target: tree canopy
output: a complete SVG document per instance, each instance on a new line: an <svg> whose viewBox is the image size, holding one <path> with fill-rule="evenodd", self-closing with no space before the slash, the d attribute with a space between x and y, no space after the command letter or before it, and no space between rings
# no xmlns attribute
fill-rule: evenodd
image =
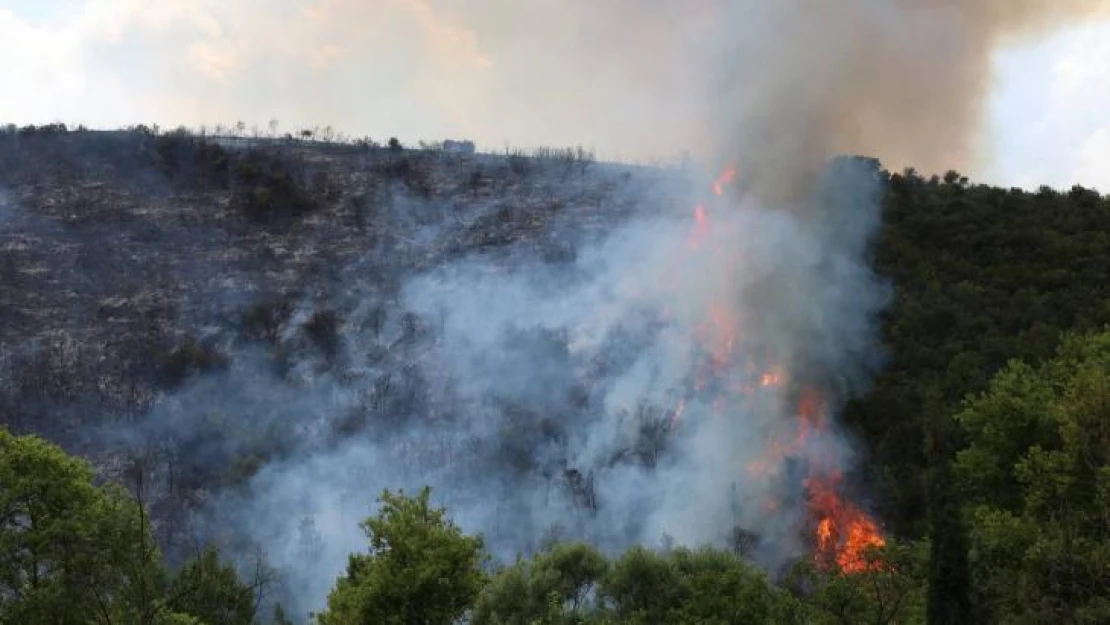
<svg viewBox="0 0 1110 625"><path fill-rule="evenodd" d="M956 469L967 495L975 600L984 622L1049 622L1104 623L1110 621L1110 332L1087 336L1070 336L1055 357L1037 368L1015 361L993 379L986 392L969 400L956 418L967 432L968 446L957 454Z"/></svg>
<svg viewBox="0 0 1110 625"><path fill-rule="evenodd" d="M346 573L338 579L325 611L316 616L320 625L405 625L415 623L434 625L453 623L467 610L480 592L484 578L481 566L484 560L483 543L480 537L467 536L448 518L444 509L431 507L429 488L423 488L415 498L386 490L380 497L381 510L361 524L369 539L369 553L350 555Z"/></svg>

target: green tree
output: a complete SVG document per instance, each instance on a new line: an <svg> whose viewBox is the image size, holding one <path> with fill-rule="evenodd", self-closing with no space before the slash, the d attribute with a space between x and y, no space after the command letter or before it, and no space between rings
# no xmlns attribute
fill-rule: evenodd
<svg viewBox="0 0 1110 625"><path fill-rule="evenodd" d="M1056 357L1038 368L1015 362L995 377L986 393L971 399L957 417L967 432L969 445L957 455L956 471L967 494L975 604L985 608L978 620L1018 622L1110 623L1110 488L1110 337L1110 333L1068 337Z"/></svg>
<svg viewBox="0 0 1110 625"><path fill-rule="evenodd" d="M315 616L321 625L437 625L451 623L460 618L474 603L484 583L482 567L485 558L482 537L465 535L447 516L444 509L429 506L430 489L424 487L415 498L386 490L379 499L382 505L378 513L361 524L369 539L369 553L350 555L346 575L340 577L328 598L327 610Z"/></svg>
<svg viewBox="0 0 1110 625"><path fill-rule="evenodd" d="M947 462L933 468L930 480L930 501L929 510L931 530L927 604L928 625L960 625L973 621L971 598L971 583L966 529Z"/></svg>
<svg viewBox="0 0 1110 625"><path fill-rule="evenodd" d="M958 490L951 477L951 462L957 444L958 430L953 419L944 409L938 392L933 388L926 392L925 407L930 434L926 443L930 466L927 482L930 544L926 614L929 625L962 625L973 621L970 593L971 583L966 528L963 521Z"/></svg>
<svg viewBox="0 0 1110 625"><path fill-rule="evenodd" d="M474 625L525 625L530 623L561 624L582 623L597 614L597 603L591 600L591 594L608 570L608 563L605 557L592 546L582 543L554 544L549 550L539 553L529 561L522 560L499 571L484 589L475 607L471 620Z"/></svg>
<svg viewBox="0 0 1110 625"><path fill-rule="evenodd" d="M598 590L607 614L612 621L631 625L668 624L783 624L803 621L802 607L788 594L772 586L761 573L735 555L725 550L677 548L663 555L641 547L634 547L614 562Z"/></svg>
<svg viewBox="0 0 1110 625"><path fill-rule="evenodd" d="M3 624L44 623L63 624L176 622L159 600L164 581L159 555L153 544L142 506L119 487L94 485L94 473L86 462L69 456L58 447L34 436L14 436L4 428L0 428L0 618Z"/></svg>
<svg viewBox="0 0 1110 625"><path fill-rule="evenodd" d="M217 550L213 547L208 547L184 565L171 582L167 594L167 604L174 612L194 616L207 625L252 625L256 612L255 587L242 581L234 567L221 562Z"/></svg>
<svg viewBox="0 0 1110 625"><path fill-rule="evenodd" d="M809 560L798 563L788 578L789 585L801 592L809 609L807 623L834 625L855 625L861 623L883 625L923 623L925 618L925 575L924 568L927 558L927 543L904 544L889 542L884 547L871 547L863 556L868 566L860 571L850 573L820 570Z"/></svg>

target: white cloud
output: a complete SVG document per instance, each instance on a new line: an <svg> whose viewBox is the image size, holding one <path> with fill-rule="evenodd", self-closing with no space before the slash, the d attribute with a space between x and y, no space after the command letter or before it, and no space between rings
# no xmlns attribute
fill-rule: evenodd
<svg viewBox="0 0 1110 625"><path fill-rule="evenodd" d="M1074 171L1074 180L1088 187L1093 187L1104 193L1110 193L1110 124L1093 132L1086 140L1079 151L1078 161Z"/></svg>
<svg viewBox="0 0 1110 625"><path fill-rule="evenodd" d="M1110 110L1110 22L1104 21L1066 30L1047 41L1003 54L999 62L1000 81L996 88L992 124L995 136L995 161L987 180L1002 184L1033 188L1043 184L1065 189L1075 183L1110 190L1107 179L1106 111Z"/></svg>
<svg viewBox="0 0 1110 625"><path fill-rule="evenodd" d="M331 124L358 132L409 134L445 132L452 101L434 102L466 91L492 65L479 48L475 36L459 26L442 20L422 0L242 0L234 3L211 0L88 0L30 18L0 8L0 122L41 123L58 120L106 127L151 121L165 125L229 123L240 119L261 124L274 117L296 124Z"/></svg>

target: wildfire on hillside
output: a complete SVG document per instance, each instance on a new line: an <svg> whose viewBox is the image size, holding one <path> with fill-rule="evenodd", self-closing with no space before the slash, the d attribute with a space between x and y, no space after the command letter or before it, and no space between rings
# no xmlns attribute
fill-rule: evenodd
<svg viewBox="0 0 1110 625"><path fill-rule="evenodd" d="M728 402L739 394L746 397L758 392L773 392L796 398L795 410L796 427L784 435L766 440L764 456L746 466L751 476L763 476L776 472L791 460L801 460L807 474L800 486L804 489L815 564L823 570L852 575L882 565L866 558L868 548L884 546L885 540L876 521L844 496L842 476L834 461L821 451L822 446L808 444L828 429L828 417L824 399L816 388L804 386L804 380L797 380L776 363L762 371L739 345L739 313L725 296L712 302L705 318L695 329L696 337L706 355L704 366L700 369L693 390L707 400L720 415L728 411ZM711 248L703 244L710 235L711 217L707 204L701 203L694 207L692 228L688 241L693 253L712 254ZM715 196L723 196L727 188L739 179L735 165L730 165L713 181L712 190ZM678 402L669 419L672 430L680 426L687 407L687 399ZM764 510L778 509L780 501L764 501Z"/></svg>

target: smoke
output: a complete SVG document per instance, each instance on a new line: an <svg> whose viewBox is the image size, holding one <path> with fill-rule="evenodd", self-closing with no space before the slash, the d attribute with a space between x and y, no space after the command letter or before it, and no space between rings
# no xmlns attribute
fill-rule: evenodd
<svg viewBox="0 0 1110 625"><path fill-rule="evenodd" d="M996 50L1061 27L1106 15L1106 3L1098 0L850 0L839 2L732 0L615 0L602 5L584 0L538 0L524 4L485 0L291 0L280 4L251 0L236 3L168 2L149 7L127 0L90 0L88 12L71 14L73 23L23 24L9 15L0 26L45 66L11 65L11 92L26 102L0 99L0 116L48 122L58 118L95 124L127 124L139 118L167 125L281 121L282 132L317 123L381 139L394 134L407 139L465 135L494 150L504 145L590 145L604 155L645 158L677 156L682 150L731 158L741 148L744 171L815 170L824 156L843 152L871 154L895 169L912 165L924 171L975 168L986 158L982 121ZM56 94L51 102L26 100L28 93Z"/></svg>
<svg viewBox="0 0 1110 625"><path fill-rule="evenodd" d="M1078 0L1062 2L983 0L857 0L833 3L789 1L772 3L735 3L724 22L737 27L722 52L727 59L718 97L710 99L719 140L715 147L728 152L739 146L740 169L755 178L760 188L773 197L789 196L819 169L825 159L839 152L877 156L890 168L912 167L931 172L978 167L985 157L982 125L985 103L992 81L993 54L1002 46L1072 23L1107 14L1107 2Z"/></svg>
<svg viewBox="0 0 1110 625"><path fill-rule="evenodd" d="M807 551L802 474L791 463L817 461L850 470L856 452L835 426L816 431L789 454L767 453L797 438L797 395L805 387L817 388L833 411L848 393L862 389L880 361L873 320L887 293L865 265L867 242L878 223L876 163L852 160L835 163L802 211L789 211L737 193L691 197L677 188L652 196L644 173L629 176L630 217L606 220L601 236L583 232L591 207L573 204L547 226L552 239L571 244L571 262L552 262L539 247L522 243L495 254L477 250L413 273L401 267L439 247L436 236L416 243L411 256L385 265L389 250L376 249L341 271L331 305L343 319L339 355L328 361L300 336L317 303L305 300L282 331L287 360L279 377L265 354L251 348L235 352L229 372L205 376L152 409L139 438L179 443L175 475L194 475L226 465L227 458L282 457L264 464L244 487L220 491L205 503L195 529L247 557L259 546L281 575L285 605L300 614L320 608L349 554L366 548L357 523L373 512L373 498L384 488L414 490L426 484L466 531L483 533L490 551L501 561L536 550L546 538L582 538L613 554L636 544L730 545L738 527L754 537L749 555L767 567L777 567ZM376 285L384 266L403 286L394 294ZM409 211L435 212L434 202L404 201ZM479 207L456 206L461 222L472 222ZM781 384L760 385L768 370L783 373ZM590 175L604 182L615 175L599 170ZM559 174L544 170L532 174L543 181ZM703 208L699 224L691 207L699 200Z"/></svg>

